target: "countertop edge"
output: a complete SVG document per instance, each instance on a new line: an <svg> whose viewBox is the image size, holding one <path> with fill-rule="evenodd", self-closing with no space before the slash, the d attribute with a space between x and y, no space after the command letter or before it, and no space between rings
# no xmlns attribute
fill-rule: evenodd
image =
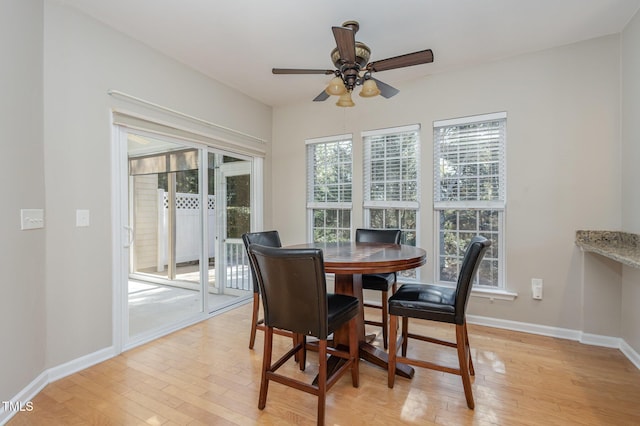
<svg viewBox="0 0 640 426"><path fill-rule="evenodd" d="M640 269L640 235L616 231L609 231L577 230L575 244L586 252L593 252L629 266Z"/></svg>

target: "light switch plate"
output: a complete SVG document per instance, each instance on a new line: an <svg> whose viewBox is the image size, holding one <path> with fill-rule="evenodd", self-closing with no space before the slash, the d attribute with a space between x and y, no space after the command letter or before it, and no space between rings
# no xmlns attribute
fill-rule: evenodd
<svg viewBox="0 0 640 426"><path fill-rule="evenodd" d="M76 226L79 227L88 227L90 224L90 211L85 209L77 209L76 212Z"/></svg>
<svg viewBox="0 0 640 426"><path fill-rule="evenodd" d="M44 226L44 209L20 209L21 219L21 230L25 230L43 228Z"/></svg>
<svg viewBox="0 0 640 426"><path fill-rule="evenodd" d="M543 296L543 281L544 280L535 278L531 280L532 288L532 298L536 300L542 300Z"/></svg>

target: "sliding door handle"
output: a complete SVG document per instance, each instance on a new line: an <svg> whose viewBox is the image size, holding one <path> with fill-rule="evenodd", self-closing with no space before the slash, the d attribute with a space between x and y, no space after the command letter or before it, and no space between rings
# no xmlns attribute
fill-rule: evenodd
<svg viewBox="0 0 640 426"><path fill-rule="evenodd" d="M134 234L133 227L129 226L124 226L124 228L127 232L127 241L124 245L125 248L128 248L133 244L134 240Z"/></svg>

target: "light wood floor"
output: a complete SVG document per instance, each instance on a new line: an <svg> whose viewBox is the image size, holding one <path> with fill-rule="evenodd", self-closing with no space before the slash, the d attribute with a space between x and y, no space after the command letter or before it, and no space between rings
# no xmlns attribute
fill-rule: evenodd
<svg viewBox="0 0 640 426"><path fill-rule="evenodd" d="M432 425L640 425L640 371L617 350L583 345L576 342L470 325L469 330L476 375L473 387L476 410L467 409L460 377L418 368L412 380L397 378L394 389L387 388L386 370L361 362L359 388L352 388L348 373L327 393L327 425L376 425L407 424ZM262 355L262 332L258 333L255 350L248 350L250 306L246 305L122 354L112 359L48 385L32 400L34 411L18 413L7 425L192 425L315 424L316 397L276 384L271 383L265 411L258 410L259 372ZM456 361L455 351L444 348L414 347L409 351L440 360ZM295 375L313 378L318 370L310 365L302 374L292 362L285 367ZM448 328L421 323L420 328L430 328L441 337L450 335ZM290 341L276 335L276 345L283 351ZM311 352L307 358L310 364L317 358Z"/></svg>

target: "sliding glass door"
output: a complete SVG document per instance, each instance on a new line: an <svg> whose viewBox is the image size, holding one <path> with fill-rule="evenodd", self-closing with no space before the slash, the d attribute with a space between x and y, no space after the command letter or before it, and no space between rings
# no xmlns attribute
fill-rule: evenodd
<svg viewBox="0 0 640 426"><path fill-rule="evenodd" d="M127 308L127 341L143 340L198 320L218 309L226 308L251 296L251 284L248 272L248 264L240 236L251 229L252 213L252 159L153 134L128 131L126 135L127 143L128 196L128 228L130 236L128 251Z"/></svg>
<svg viewBox="0 0 640 426"><path fill-rule="evenodd" d="M201 278L202 238L202 214L199 164L200 153L198 149L171 140L139 134L128 134L129 204L129 224L133 238L129 254L128 311L129 338L187 320L203 311Z"/></svg>

